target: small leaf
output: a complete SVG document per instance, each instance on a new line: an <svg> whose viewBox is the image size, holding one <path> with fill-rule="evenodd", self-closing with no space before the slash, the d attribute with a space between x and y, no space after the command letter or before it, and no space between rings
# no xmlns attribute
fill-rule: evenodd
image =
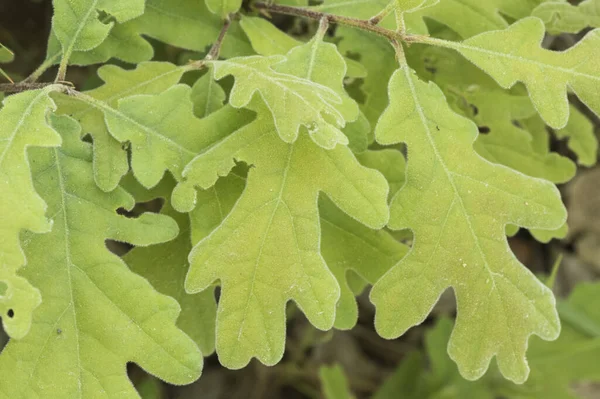
<svg viewBox="0 0 600 399"><path fill-rule="evenodd" d="M105 0L100 2L96 0L53 0L54 14L52 22L52 31L62 46L63 54L71 55L73 51L89 51L99 46L108 36L115 22L101 22L99 11L102 11L112 16L121 23L131 20L143 14L144 10L144 0L133 0L124 2L119 0Z"/></svg>
<svg viewBox="0 0 600 399"><path fill-rule="evenodd" d="M237 110L228 106L202 119L194 117L193 106L190 98L191 90L187 85L176 85L159 95L147 95L133 96L120 100L118 109L103 107L106 117L106 124L111 134L121 143L130 142L132 151L131 166L137 180L146 188L151 188L158 184L167 170L173 174L177 181L181 180L184 168L199 154L208 148L217 144L222 137L235 130L249 121L252 114L244 110Z"/></svg>
<svg viewBox="0 0 600 399"><path fill-rule="evenodd" d="M319 378L321 382L323 394L325 399L350 399L354 398L350 391L348 379L347 379L343 369L339 364L332 366L322 366L319 370Z"/></svg>
<svg viewBox="0 0 600 399"><path fill-rule="evenodd" d="M27 262L19 241L20 235L25 229L36 233L47 233L52 228L52 221L46 218L47 206L34 187L31 175L28 147L56 147L61 145L61 137L47 122L47 114L56 107L48 93L58 89L55 85L43 89L25 92L8 97L3 102L4 106L0 111L0 193L0 213L2 220L0 227L0 281L6 285L6 292L1 296L0 305L4 327L9 336L18 339L23 338L30 331L32 311L41 303L39 291L24 279L16 275L17 270Z"/></svg>
<svg viewBox="0 0 600 399"><path fill-rule="evenodd" d="M212 13L217 14L224 18L227 17L231 13L236 13L240 8L243 0L206 0L207 7Z"/></svg>
<svg viewBox="0 0 600 399"><path fill-rule="evenodd" d="M193 102L194 114L197 118L204 118L223 107L226 99L226 93L214 79L211 70L196 81L192 88L191 97L191 101Z"/></svg>
<svg viewBox="0 0 600 399"><path fill-rule="evenodd" d="M205 52L207 47L217 38L223 25L223 19L208 10L205 0L146 0L146 10L142 16L133 22L135 28L139 34L151 37L174 46L194 51ZM250 55L254 53L246 37L236 21L233 20L220 52L226 57ZM228 0L236 3L239 0Z"/></svg>
<svg viewBox="0 0 600 399"><path fill-rule="evenodd" d="M94 185L91 161L91 147L79 140L80 133L77 123L68 117L54 117L53 126L63 134L64 143L61 149L32 149L31 153L36 187L47 202L55 223L51 233L40 235L28 234L23 239L29 264L22 274L41 290L44 300L34 315L34 322L29 334L22 341L11 340L0 357L0 398L21 398L40 397L47 398L96 397L117 398L138 396L126 374L126 363L134 362L152 374L173 384L190 383L199 377L202 365L201 353L191 339L174 326L181 308L175 300L157 293L146 280L132 273L120 258L108 251L104 241L110 239L142 246L164 242L174 238L178 232L177 223L164 215L144 214L134 220L116 214L119 208L131 209L134 205L134 199L121 188L106 194Z"/></svg>
<svg viewBox="0 0 600 399"><path fill-rule="evenodd" d="M227 175L235 164L234 160L252 165L244 193L222 224L195 247L190 256L191 267L185 283L187 292L200 292L219 279L222 287L217 322L217 350L221 363L230 368L242 368L253 356L268 365L277 363L283 355L285 335L285 304L292 299L318 329L329 329L333 326L336 304L339 298L339 286L320 255L320 232L317 204L319 193L323 192L342 210L370 228L381 228L387 220L387 184L381 174L361 166L347 147L339 146L329 151L316 146L305 134L292 144L285 143L279 137L269 112L260 106L257 119L198 156L184 171L184 180L174 191L174 206L180 210L189 210L195 202L195 187L206 189L214 185L218 177Z"/></svg>
<svg viewBox="0 0 600 399"><path fill-rule="evenodd" d="M106 107L116 107L120 99L133 95L150 94L158 94L176 84L184 73L184 69L169 63L161 62L148 62L139 64L135 70L127 70L111 65L101 67L98 71L99 77L106 83L100 87L84 93L98 102L93 103L85 103L75 98L62 96L56 100L60 103L59 113L71 115L82 125L84 134L90 134L94 142L94 175L96 183L104 191L112 191L129 169L126 152L120 143L110 135L104 120L104 111Z"/></svg>
<svg viewBox="0 0 600 399"><path fill-rule="evenodd" d="M458 317L449 347L450 356L457 362L463 376L468 379L476 379L483 375L494 354L503 374L513 381L524 382L529 371L525 358L528 337L534 333L547 340L557 339L560 328L552 293L523 266L510 251L505 235L505 226L510 223L529 228L554 229L565 223L566 213L557 189L549 182L528 177L505 167L489 163L475 153L472 146L478 131L472 122L450 111L442 92L432 83L423 83L405 66L396 72L390 83L391 103L376 128L376 138L381 144L407 143L409 155L406 183L392 202L390 227L394 229L411 228L415 236L410 253L376 283L371 293L371 299L377 308L376 326L379 333L386 338L396 337L425 319L442 292L452 286L457 297Z"/></svg>
<svg viewBox="0 0 600 399"><path fill-rule="evenodd" d="M569 120L565 128L556 131L556 136L561 139L566 138L569 148L577 155L579 164L590 167L597 163L598 153L598 140L595 134L593 123L582 113L576 108L571 105Z"/></svg>
<svg viewBox="0 0 600 399"><path fill-rule="evenodd" d="M600 1L596 0L585 0L576 6L567 2L555 1L550 1L544 2L532 11L532 15L539 18L545 23L547 32L556 35L563 33L577 33L588 27L600 28Z"/></svg>
<svg viewBox="0 0 600 399"><path fill-rule="evenodd" d="M524 83L535 107L547 124L556 129L564 128L568 122L569 108L567 97L567 88L572 89L582 101L596 113L600 115L600 97L595 89L600 78L599 60L600 54L600 30L591 31L575 46L563 52L550 51L539 47L545 32L543 24L538 18L526 18L515 23L505 30L484 33L460 43L441 41L434 39L427 40L454 49L493 77L503 88L509 88L519 81Z"/></svg>
<svg viewBox="0 0 600 399"><path fill-rule="evenodd" d="M292 143L297 139L301 125L306 127L312 138L321 146L329 149L338 144L348 145L348 139L339 129L344 127L346 123L356 120L358 116L358 105L346 94L343 84L346 68L345 62L333 44L323 42L323 31L306 44L293 49L284 57L277 56L236 58L225 61L210 62L214 68L215 78L220 79L231 74L237 79L230 96L230 104L238 109L249 104L255 93L259 93L271 111L279 134L285 142Z"/></svg>

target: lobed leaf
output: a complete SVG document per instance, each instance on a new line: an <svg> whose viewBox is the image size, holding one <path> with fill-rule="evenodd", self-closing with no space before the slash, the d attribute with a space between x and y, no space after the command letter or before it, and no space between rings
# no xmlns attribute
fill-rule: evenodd
<svg viewBox="0 0 600 399"><path fill-rule="evenodd" d="M104 110L116 107L120 99L135 95L160 93L176 84L184 73L184 69L165 62L149 62L139 64L135 70L127 70L111 65L103 66L98 71L98 75L106 84L84 94L96 101L84 102L77 98L63 96L58 99L59 105L59 113L71 115L83 126L83 133L91 135L94 142L94 179L98 186L103 190L108 192L113 190L129 169L126 151L118 141L111 136L105 122Z"/></svg>
<svg viewBox="0 0 600 399"><path fill-rule="evenodd" d="M157 293L146 280L132 273L123 261L106 249L105 240L109 239L145 246L173 239L178 234L177 223L164 215L144 214L134 220L116 214L119 208L131 209L135 204L133 198L120 187L106 194L94 185L91 161L91 147L79 140L80 133L78 123L67 117L53 117L53 126L62 134L64 142L61 149L32 149L31 154L35 186L48 204L48 210L55 220L52 232L44 235L27 234L23 241L29 264L21 273L41 290L44 300L36 312L30 333L24 339L10 341L0 356L0 397L13 399L34 397L57 398L77 397L86 398L102 396L108 398L138 397L126 374L126 364L133 361L149 372L173 384L190 383L199 377L203 358L192 340L174 326L181 308L175 300Z"/></svg>
<svg viewBox="0 0 600 399"><path fill-rule="evenodd" d="M229 101L232 106L239 108L247 106L256 92L264 100L273 116L278 131L282 139L288 143L293 143L297 138L301 127L306 127L310 136L322 147L330 149L339 144L348 145L348 139L339 129L358 118L358 105L346 94L343 84L346 68L345 62L333 44L323 42L324 32L320 32L310 42L294 48L287 53L286 57L275 56L267 57L257 56L210 62L214 69L215 78L219 79L232 74L236 80Z"/></svg>
<svg viewBox="0 0 600 399"><path fill-rule="evenodd" d="M36 233L47 233L52 228L52 221L46 218L47 205L37 192L32 182L28 149L35 147L56 147L61 145L61 137L47 122L47 114L56 107L49 95L53 90L58 90L58 86L49 86L40 90L34 90L14 95L5 99L0 114L0 199L0 214L2 218L0 225L0 280L5 286L5 291L0 297L0 309L5 330L12 338L21 339L30 331L32 312L41 302L39 291L24 279L16 275L17 270L27 262L19 241L20 235L25 229Z"/></svg>
<svg viewBox="0 0 600 399"><path fill-rule="evenodd" d="M460 43L439 41L432 38L429 42L439 44L456 50L495 79L503 88L509 88L519 81L523 82L527 88L532 101L537 110L547 124L554 128L560 129L566 126L569 114L569 106L567 98L568 87L589 107L596 113L600 115L600 98L595 88L600 78L600 62L596 62L600 54L600 30L590 31L574 48L561 52L550 51L539 47L545 33L543 23L538 18L525 18L515 23L505 30L484 33Z"/></svg>
<svg viewBox="0 0 600 399"><path fill-rule="evenodd" d="M510 251L505 235L505 225L512 224L529 228L556 229L565 222L566 213L557 189L549 182L528 177L505 167L489 163L475 153L472 146L478 131L473 123L450 110L440 89L432 83L423 83L406 66L394 73L390 84L389 93L391 102L376 128L376 138L381 144L407 143L409 157L405 183L392 202L390 227L394 229L410 228L414 235L413 245L409 254L377 282L371 293L371 300L377 306L376 327L381 336L391 338L399 336L412 326L422 322L444 290L452 286L457 297L458 311L457 321L449 347L449 355L456 361L463 376L469 380L482 376L495 354L502 373L511 380L521 382L526 379L529 371L525 358L528 337L534 333L547 340L557 339L560 328L552 293L523 266Z"/></svg>
<svg viewBox="0 0 600 399"><path fill-rule="evenodd" d="M541 19L546 24L546 29L549 33L557 35L563 33L577 33L588 27L600 28L600 1L596 0L586 0L576 5L563 1L545 1L533 10L532 15Z"/></svg>
<svg viewBox="0 0 600 399"><path fill-rule="evenodd" d="M336 305L339 298L339 287L320 254L320 230L317 202L319 192L325 193L342 210L371 228L381 228L387 220L387 183L379 173L361 166L347 147L339 146L332 150L323 150L303 134L292 144L285 143L279 137L269 112L259 109L257 119L198 156L184 171L184 179L173 192L175 209L186 210L193 208L196 187L207 189L213 185L219 176L226 176L234 165L234 160L252 165L244 193L221 225L195 247L190 256L191 268L186 280L186 291L200 292L219 279L222 288L217 319L217 351L221 363L230 368L242 368L254 356L267 365L277 363L283 354L285 335L285 304L293 299L317 328L328 329L333 325Z"/></svg>
<svg viewBox="0 0 600 399"><path fill-rule="evenodd" d="M54 12L52 23L52 32L60 43L64 54L68 56L75 51L89 51L99 46L108 36L115 22L100 21L100 11L113 17L121 23L134 19L144 13L144 0L121 1L117 0L53 0Z"/></svg>
<svg viewBox="0 0 600 399"><path fill-rule="evenodd" d="M236 13L240 8L243 0L206 0L207 7L212 13L220 15L222 17L227 17L231 13Z"/></svg>

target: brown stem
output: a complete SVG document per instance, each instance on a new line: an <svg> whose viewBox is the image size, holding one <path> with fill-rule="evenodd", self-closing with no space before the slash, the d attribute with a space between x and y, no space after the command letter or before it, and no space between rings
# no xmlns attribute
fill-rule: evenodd
<svg viewBox="0 0 600 399"><path fill-rule="evenodd" d="M217 39L214 43L209 52L204 59L208 60L214 60L218 58L224 40L229 29L231 25L231 14L225 20L222 28Z"/></svg>
<svg viewBox="0 0 600 399"><path fill-rule="evenodd" d="M35 90L43 88L54 84L56 83L28 83L23 82L19 83L9 84L11 83L4 84L0 84L0 91L5 93L10 94L18 93L30 90Z"/></svg>
<svg viewBox="0 0 600 399"><path fill-rule="evenodd" d="M259 10L280 14L304 17L319 21L325 18L330 22L353 27L368 31L387 38L390 40L404 40L401 34L397 32L377 26L365 20L325 13L313 10L295 7L273 4L269 4L261 2L257 2L252 5L253 7Z"/></svg>

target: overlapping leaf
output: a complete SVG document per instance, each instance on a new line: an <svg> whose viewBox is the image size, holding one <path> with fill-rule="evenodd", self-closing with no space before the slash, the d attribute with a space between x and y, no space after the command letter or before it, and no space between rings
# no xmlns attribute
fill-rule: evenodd
<svg viewBox="0 0 600 399"><path fill-rule="evenodd" d="M194 116L189 87L184 85L176 85L159 95L143 95L129 97L120 101L118 109L104 108L107 125L111 134L121 142L131 142L132 155L131 164L135 176L141 184L148 188L154 187L162 178L165 171L169 170L177 180L181 180L183 170L188 163L203 150L215 144L225 135L235 130L250 120L250 113L228 107L200 120Z"/></svg>
<svg viewBox="0 0 600 399"><path fill-rule="evenodd" d="M374 286L370 297L377 308L376 327L384 337L395 337L423 321L442 292L449 287L453 287L458 303L458 318L449 347L450 356L458 363L462 375L472 380L482 376L495 354L501 371L507 378L521 382L527 378L528 372L525 353L529 336L535 334L547 340L556 339L560 330L552 293L542 284L517 260L508 247L504 231L506 224L512 224L529 228L554 229L564 224L566 213L557 189L549 182L528 177L505 167L489 163L476 154L472 147L478 131L473 123L450 110L442 93L436 85L421 82L408 67L397 70L390 83L391 103L377 126L376 137L381 144L404 142L408 145L409 159L405 185L396 196L392 204L390 227L395 229L410 228L414 234L414 242L410 253Z"/></svg>
<svg viewBox="0 0 600 399"><path fill-rule="evenodd" d="M98 71L99 77L105 82L103 86L84 93L96 102L83 102L75 98L69 98L62 96L59 100L60 107L58 112L72 116L82 124L84 134L90 134L94 141L94 178L99 187L105 191L111 191L117 186L119 181L128 170L127 154L121 144L110 135L104 120L104 113L106 109L114 109L122 98L135 95L160 93L174 85L179 81L185 70L170 63L156 62L140 63L135 70L127 70L111 65L102 67Z"/></svg>
<svg viewBox="0 0 600 399"><path fill-rule="evenodd" d="M310 42L289 51L285 57L278 56L264 57L259 56L230 59L226 61L214 61L209 64L213 65L215 78L219 79L232 74L236 80L229 101L232 106L239 108L247 106L256 93L264 100L273 116L274 121L281 138L289 144L297 139L301 127L307 128L310 135L320 146L331 149L337 144L348 144L348 140L341 130L347 122L352 122L358 118L358 105L346 94L343 84L346 68L345 62L333 44L323 42L324 31L320 31Z"/></svg>
<svg viewBox="0 0 600 399"><path fill-rule="evenodd" d="M52 24L52 33L61 45L63 54L69 58L74 51L89 51L101 45L107 38L115 22L104 22L100 20L100 11L113 17L121 23L131 20L143 14L144 10L144 0L134 0L125 2L117 0L107 0L103 1L93 0L53 0L54 14Z"/></svg>
<svg viewBox="0 0 600 399"><path fill-rule="evenodd" d="M547 1L541 4L533 10L532 15L543 20L546 26L546 30L551 34L570 33L577 33L588 27L600 28L600 1L596 0L586 0L576 5L571 4L565 1Z"/></svg>
<svg viewBox="0 0 600 399"><path fill-rule="evenodd" d="M569 114L569 106L567 98L568 87L589 107L600 115L600 95L596 88L600 79L600 30L591 31L575 46L563 52L553 52L540 47L545 31L543 23L537 18L526 18L517 22L505 30L484 33L460 43L431 39L429 42L455 49L472 62L489 74L504 88L509 88L519 81L523 82L527 88L532 102L547 124L558 129L565 127Z"/></svg>
<svg viewBox="0 0 600 399"><path fill-rule="evenodd" d="M214 352L215 339L216 302L213 290L209 289L194 295L189 295L183 290L184 282L189 266L187 259L193 245L202 239L218 226L233 206L243 189L244 181L232 176L218 182L212 189L198 193L201 198L200 205L188 215L175 212L170 205L169 200L174 183L172 178L165 178L158 186L151 190L143 189L131 179L126 179L125 186L134 188L133 192L138 202L145 202L158 198L166 200L161 212L173 218L178 222L180 233L175 240L159 245L135 248L124 257L131 270L148 279L157 290L176 299L182 309L176 324L195 341L205 356Z"/></svg>
<svg viewBox="0 0 600 399"><path fill-rule="evenodd" d="M105 245L106 239L128 242L140 247L173 239L178 231L176 223L164 215L144 214L134 220L117 214L117 208L132 209L134 199L120 187L110 193L103 193L93 182L90 146L79 141L78 123L67 117L56 117L52 123L65 139L61 149L31 149L35 186L48 203L49 211L55 222L51 233L41 235L27 234L23 240L29 264L22 274L41 290L44 300L34 315L34 322L30 332L24 339L10 341L0 357L0 397L9 399L39 397L47 398L94 397L117 398L138 396L126 374L126 362L135 362L150 373L174 384L190 383L199 377L202 364L202 355L191 339L174 326L181 308L174 299L159 295L146 280L132 273L121 259L109 252Z"/></svg>
<svg viewBox="0 0 600 399"><path fill-rule="evenodd" d="M210 11L223 17L227 17L231 13L237 12L240 8L243 0L206 0L207 7Z"/></svg>
<svg viewBox="0 0 600 399"><path fill-rule="evenodd" d="M0 111L0 193L0 213L1 217L0 230L0 279L6 286L6 291L0 298L0 309L5 330L12 338L21 338L27 334L31 325L32 310L40 304L40 293L24 279L16 275L16 270L26 263L19 239L22 230L27 230L38 233L46 233L51 230L52 222L46 218L47 205L35 190L31 177L28 147L55 147L61 145L61 138L54 129L49 126L46 119L49 112L55 109L55 105L49 95L58 86L50 86L41 90L35 90L11 96L4 101L4 106Z"/></svg>
<svg viewBox="0 0 600 399"><path fill-rule="evenodd" d="M217 321L217 350L221 363L232 368L244 367L253 356L267 364L275 364L282 357L285 335L285 304L293 299L315 326L321 329L330 329L334 321L336 304L339 297L339 286L320 255L320 231L317 204L318 194L322 191L342 210L369 227L380 228L387 220L387 184L381 173L361 167L347 147L339 146L332 150L325 150L314 144L305 133L291 145L281 140L268 112L259 109L257 119L197 157L184 171L185 180L174 191L176 209L187 210L194 206L195 187L210 188L220 176L227 175L234 165L234 159L252 165L244 193L224 222L210 235L196 246L190 256L191 266L186 282L186 290L190 292L202 291L219 279L222 288Z"/></svg>
<svg viewBox="0 0 600 399"><path fill-rule="evenodd" d="M146 0L146 10L142 16L133 21L133 28L140 34L148 36L181 48L202 52L212 43L216 40L223 25L223 19L209 11L204 0ZM228 57L249 55L254 53L247 39L236 21L233 21L221 50L221 54ZM234 2L238 0L230 0Z"/></svg>

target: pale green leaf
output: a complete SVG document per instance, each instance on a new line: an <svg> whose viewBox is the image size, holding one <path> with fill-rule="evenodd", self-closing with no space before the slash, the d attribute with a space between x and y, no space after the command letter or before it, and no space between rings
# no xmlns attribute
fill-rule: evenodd
<svg viewBox="0 0 600 399"><path fill-rule="evenodd" d="M576 5L563 1L548 1L541 4L533 10L532 15L543 20L546 26L546 30L551 34L570 33L577 33L588 27L600 28L600 1L596 0L586 0Z"/></svg>
<svg viewBox="0 0 600 399"><path fill-rule="evenodd" d="M579 164L590 167L597 163L598 151L598 139L595 134L593 123L582 113L576 108L571 105L569 120L566 127L555 132L558 138L562 139L566 138L569 148L577 155Z"/></svg>
<svg viewBox="0 0 600 399"><path fill-rule="evenodd" d="M21 273L42 291L43 302L36 312L30 333L23 340L11 340L0 357L0 397L13 399L38 397L49 398L136 398L137 394L126 374L126 363L133 362L152 374L173 384L190 383L199 377L202 364L201 353L191 339L174 326L181 308L175 300L157 293L146 280L132 273L120 258L108 251L104 242L108 239L144 246L173 239L178 233L177 224L167 216L146 213L133 220L117 214L119 208L131 209L135 203L132 196L120 188L106 194L94 184L91 161L92 157L90 146L80 141L79 125L69 117L56 117L52 123L64 138L62 149L30 149L35 186L48 204L48 213L55 219L52 232L44 235L26 234L23 240L29 266Z"/></svg>
<svg viewBox="0 0 600 399"><path fill-rule="evenodd" d="M200 292L219 279L222 288L217 321L217 351L221 363L230 368L244 367L253 356L266 364L276 364L283 355L285 335L285 304L292 299L318 329L329 329L333 326L336 304L339 298L339 287L320 254L320 230L317 200L320 192L324 193L341 209L370 228L382 228L388 217L386 198L388 190L384 177L377 172L361 166L347 147L339 146L332 150L325 150L314 144L305 133L290 145L281 140L268 112L261 108L256 120L232 134L196 158L184 171L185 180L174 191L175 209L190 210L195 202L195 187L210 188L219 176L226 176L234 165L234 160L252 165L245 191L231 212L217 229L195 247L190 256L191 266L186 282L187 292Z"/></svg>
<svg viewBox="0 0 600 399"><path fill-rule="evenodd" d="M331 366L322 366L319 370L319 377L322 387L323 394L325 399L350 399L354 398L350 391L348 379L347 379L343 369L339 364Z"/></svg>
<svg viewBox="0 0 600 399"><path fill-rule="evenodd" d="M63 53L68 57L75 51L89 51L99 46L108 36L114 25L111 21L101 21L99 12L101 11L113 17L121 23L134 19L144 13L144 0L121 1L117 0L53 0L54 14L52 21L52 31L62 46Z"/></svg>
<svg viewBox="0 0 600 399"><path fill-rule="evenodd" d="M343 27L339 27L336 32L343 39L340 43L340 51L347 54L352 53L360 55L360 63L364 66L367 71L367 75L364 79L361 89L364 93L366 98L363 104L361 104L361 109L372 126L375 126L381 114L388 104L387 85L392 74L397 67L395 52L388 42L384 39L367 32L356 29L352 29Z"/></svg>
<svg viewBox="0 0 600 399"><path fill-rule="evenodd" d="M69 114L81 123L84 134L90 134L94 142L94 174L95 180L99 187L105 191L112 191L118 184L122 176L126 174L129 168L127 160L127 154L120 143L110 135L104 120L104 109L98 106L103 104L110 107L115 108L119 100L128 96L146 94L158 94L176 84L184 73L184 69L168 63L160 62L140 63L135 70L127 70L111 65L104 66L98 70L99 77L106 83L101 87L84 93L88 96L98 101L97 103L85 103L75 98L69 98L63 95L59 100L59 113Z"/></svg>
<svg viewBox="0 0 600 399"><path fill-rule="evenodd" d="M333 44L323 42L323 32L319 32L311 41L288 52L285 57L279 56L264 57L258 56L211 62L216 79L220 79L228 75L233 75L236 80L230 96L230 104L237 108L246 107L256 93L264 100L273 116L278 131L282 139L289 144L297 139L301 127L307 128L309 134L320 146L330 149L339 144L348 144L348 139L339 129L358 118L358 107L354 100L346 93L343 84L346 68L345 62Z"/></svg>
<svg viewBox="0 0 600 399"><path fill-rule="evenodd" d="M233 201L222 201L221 197L236 199L243 189L243 183L236 186L231 178L225 179L206 192L198 193L202 198L201 205L189 214L182 214L173 210L168 200L175 183L171 177L164 179L158 186L151 190L142 189L132 178L123 182L126 187L134 187L133 193L137 201L146 202L160 197L165 200L161 213L170 216L178 222L180 233L175 240L159 245L135 248L123 257L132 271L146 278L160 292L177 300L182 309L176 325L194 340L206 357L214 351L215 337L216 304L214 291L210 289L194 295L189 295L182 289L189 266L187 258L192 248L203 236L202 231L211 231L222 222L224 216L217 210L221 206L226 214L233 206ZM231 186L237 189L230 196Z"/></svg>
<svg viewBox="0 0 600 399"><path fill-rule="evenodd" d="M389 90L391 102L376 129L377 140L382 144L407 143L409 157L405 184L392 203L390 227L394 229L410 228L414 235L412 250L395 267L376 283L371 293L371 299L377 308L376 326L379 333L388 338L396 337L425 319L442 292L452 286L458 305L458 319L449 347L449 352L466 378L475 379L482 376L495 355L501 371L509 379L520 382L526 379L529 371L525 358L529 335L536 334L547 340L557 339L560 327L552 293L519 262L509 249L505 234L505 225L512 224L528 228L554 229L565 223L566 213L557 189L549 182L528 177L505 167L489 163L475 153L472 146L478 134L474 123L450 111L442 92L434 84L421 82L408 67L397 70L391 81Z"/></svg>
<svg viewBox="0 0 600 399"><path fill-rule="evenodd" d="M153 57L154 51L151 45L146 40L142 38L134 28L135 22L129 21L124 23L116 23L106 38L100 45L89 51L77 51L73 52L69 60L69 64L74 65L86 65L102 63L114 58L131 63L139 63L150 60ZM51 31L48 46L47 59L55 64L60 63L63 50L53 30Z"/></svg>
<svg viewBox="0 0 600 399"><path fill-rule="evenodd" d="M248 37L254 49L258 54L266 56L279 55L284 55L295 47L304 44L280 30L267 20L260 18L244 16L241 21L240 25ZM348 68L346 72L346 76L357 78L366 76L366 70L361 64L349 58L345 57L345 61Z"/></svg>
<svg viewBox="0 0 600 399"><path fill-rule="evenodd" d="M556 153L539 153L534 150L531 135L526 131L514 125L513 121L523 119L523 110L531 109L531 115L535 112L528 98L519 96L513 96L501 91L465 93L466 100L471 104L477 107L478 113L473 119L480 127L489 129L488 134L481 134L477 140L474 147L478 153L491 162L500 163L530 176L541 178L557 183L563 183L569 181L575 176L576 166L571 160Z"/></svg>
<svg viewBox="0 0 600 399"><path fill-rule="evenodd" d="M9 49L0 43L0 63L8 63L13 61L14 59L14 53Z"/></svg>
<svg viewBox="0 0 600 399"><path fill-rule="evenodd" d="M199 154L208 148L215 145L225 136L251 120L251 113L244 110L238 110L228 106L200 120L194 116L193 107L190 97L192 89L185 85L177 85L158 95L141 95L129 97L119 101L118 109L100 105L105 114L106 123L111 134L120 142L128 142L132 145L131 167L136 178L143 186L150 188L158 184L167 170L171 172L177 181L181 180L184 168Z"/></svg>
<svg viewBox="0 0 600 399"><path fill-rule="evenodd" d="M27 262L19 241L20 235L24 229L37 233L46 233L51 230L52 221L47 219L47 206L34 187L31 175L28 147L56 147L61 145L61 136L47 124L47 115L57 107L48 94L54 90L58 90L57 86L50 86L40 90L29 91L5 98L0 114L0 199L0 214L2 218L0 225L0 280L5 286L5 292L0 297L0 310L5 331L12 337L18 339L23 338L28 332L31 325L32 312L41 302L40 293L24 279L16 275L17 270Z"/></svg>
<svg viewBox="0 0 600 399"><path fill-rule="evenodd" d="M532 342L530 352L530 360L532 371L529 381L521 387L517 387L515 397L542 399L569 399L582 398L586 396L576 394L571 387L574 382L600 382L600 368L597 360L600 355L600 285L596 283L582 283L576 287L568 300L559 302L559 310L563 326L561 335L556 342L548 343L536 339Z"/></svg>
<svg viewBox="0 0 600 399"><path fill-rule="evenodd" d="M207 7L212 13L217 14L224 18L227 17L231 13L236 13L240 8L243 0L206 0Z"/></svg>
<svg viewBox="0 0 600 399"><path fill-rule="evenodd" d="M600 78L600 62L596 62L600 56L600 30L591 31L574 47L562 52L555 52L539 47L545 32L543 23L537 18L526 18L517 22L505 30L484 33L462 42L452 42L434 39L427 40L427 42L455 49L468 59L493 77L503 88L509 88L519 81L523 82L527 88L531 99L537 110L547 124L554 128L560 129L566 126L569 115L569 106L567 98L567 88L571 89L582 101L596 113L600 115L600 96L596 88Z"/></svg>
<svg viewBox="0 0 600 399"><path fill-rule="evenodd" d="M223 25L223 19L209 11L204 0L146 0L146 9L143 15L134 21L135 29L141 34L151 37L180 48L202 52L216 40ZM222 46L221 53L225 56L240 56L254 54L248 41L237 21L233 21Z"/></svg>
<svg viewBox="0 0 600 399"><path fill-rule="evenodd" d="M212 72L210 71L196 81L192 88L191 96L191 100L193 103L194 115L198 118L203 118L222 108L226 99L226 94L222 87L213 79Z"/></svg>

